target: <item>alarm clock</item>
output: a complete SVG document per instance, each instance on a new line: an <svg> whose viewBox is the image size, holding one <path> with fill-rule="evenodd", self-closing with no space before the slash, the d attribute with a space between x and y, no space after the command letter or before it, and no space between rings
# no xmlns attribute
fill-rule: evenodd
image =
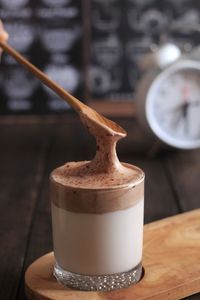
<svg viewBox="0 0 200 300"><path fill-rule="evenodd" d="M141 125L146 133L146 137L153 141L157 140L166 145L181 149L192 149L200 147L200 59L199 51L194 51L195 55L182 55L179 48L172 44L163 45L156 53L145 56L142 63L143 75L137 87L136 95L138 116Z"/></svg>

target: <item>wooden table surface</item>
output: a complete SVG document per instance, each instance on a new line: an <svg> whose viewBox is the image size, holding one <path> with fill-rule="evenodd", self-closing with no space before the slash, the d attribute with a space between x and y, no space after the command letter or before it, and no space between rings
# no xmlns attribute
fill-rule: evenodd
<svg viewBox="0 0 200 300"><path fill-rule="evenodd" d="M21 300L26 299L24 292L24 273L26 269L35 259L52 250L51 222L50 207L48 191L48 178L51 171L56 167L68 161L87 160L91 159L95 150L95 144L93 140L79 123L76 117L68 116L64 117L45 118L17 119L0 119L0 236L1 240L0 255L0 300L15 299ZM120 142L118 149L120 160L135 164L142 168L146 174L145 201L145 224L156 220L200 207L200 150L186 151L170 151L164 150L152 158L147 155L149 147L143 134L135 120L121 120L117 121L128 130L128 137ZM200 299L200 294L187 298L189 299Z"/></svg>

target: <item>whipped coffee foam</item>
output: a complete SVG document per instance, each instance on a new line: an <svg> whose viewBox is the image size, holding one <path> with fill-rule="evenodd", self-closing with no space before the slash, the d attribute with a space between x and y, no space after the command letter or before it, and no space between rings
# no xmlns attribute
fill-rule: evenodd
<svg viewBox="0 0 200 300"><path fill-rule="evenodd" d="M138 168L129 164L123 164L120 173L119 171L110 173L97 173L88 167L91 166L91 162L83 162L71 162L54 170L51 175L50 179L51 197L54 204L58 207L72 212L93 213L98 214L126 209L136 204L139 200L143 198L144 192L144 173Z"/></svg>
<svg viewBox="0 0 200 300"><path fill-rule="evenodd" d="M55 181L61 184L66 186L77 187L88 189L114 188L115 187L126 185L130 183L130 186L133 186L143 179L143 172L138 168L132 165L124 163L120 165L120 168L111 172L99 172L94 166L93 162L85 161L81 161L79 162L70 162L54 170L51 176Z"/></svg>
<svg viewBox="0 0 200 300"><path fill-rule="evenodd" d="M110 121L107 123L103 116L98 115L95 111L91 111L88 116L87 109L85 114L84 111L80 112L80 117L82 122L90 133L95 137L96 141L96 153L94 159L90 162L89 168L92 173L101 173L117 175L117 173L121 174L123 167L118 159L116 152L116 145L118 140L126 136L126 131L114 122Z"/></svg>

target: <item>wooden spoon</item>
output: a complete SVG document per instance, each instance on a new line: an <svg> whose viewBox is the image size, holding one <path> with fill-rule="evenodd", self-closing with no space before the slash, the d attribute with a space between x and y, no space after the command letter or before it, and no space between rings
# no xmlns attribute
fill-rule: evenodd
<svg viewBox="0 0 200 300"><path fill-rule="evenodd" d="M94 128L98 130L99 127L107 131L113 135L120 137L126 137L126 131L116 123L106 118L88 106L84 104L73 96L52 80L40 70L28 61L20 54L9 45L6 42L0 41L0 47L9 54L16 60L23 65L41 81L63 99L78 113L82 119L84 114L84 121L87 125L91 123L98 128Z"/></svg>

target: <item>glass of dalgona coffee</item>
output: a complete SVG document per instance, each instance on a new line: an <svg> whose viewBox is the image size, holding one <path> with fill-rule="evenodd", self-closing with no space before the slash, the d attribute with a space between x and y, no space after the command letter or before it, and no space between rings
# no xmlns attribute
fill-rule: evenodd
<svg viewBox="0 0 200 300"><path fill-rule="evenodd" d="M136 283L140 280L142 272L143 219L144 201L144 174L142 170L135 166L123 163L123 181L120 176L115 176L107 174L87 172L90 162L74 162L68 163L56 169L51 173L50 180L53 234L54 253L56 262L54 269L54 275L60 283L69 287L81 290L98 290L107 291L125 287Z"/></svg>

